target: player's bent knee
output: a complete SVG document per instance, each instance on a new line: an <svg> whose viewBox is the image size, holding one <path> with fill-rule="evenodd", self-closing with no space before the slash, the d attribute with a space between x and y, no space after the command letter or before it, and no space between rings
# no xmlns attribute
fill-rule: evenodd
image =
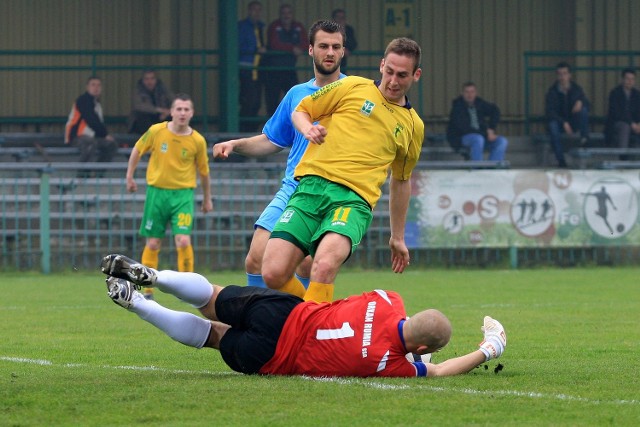
<svg viewBox="0 0 640 427"><path fill-rule="evenodd" d="M191 240L189 235L176 235L175 238L175 242L176 246L180 248L189 246L191 244Z"/></svg>
<svg viewBox="0 0 640 427"><path fill-rule="evenodd" d="M278 290L288 281L292 274L286 275L279 272L267 271L262 271L263 280L269 288Z"/></svg>
<svg viewBox="0 0 640 427"><path fill-rule="evenodd" d="M316 259L313 264L311 271L312 280L317 281L324 283L332 283L334 279L341 264L342 263L336 264L330 260L324 259Z"/></svg>

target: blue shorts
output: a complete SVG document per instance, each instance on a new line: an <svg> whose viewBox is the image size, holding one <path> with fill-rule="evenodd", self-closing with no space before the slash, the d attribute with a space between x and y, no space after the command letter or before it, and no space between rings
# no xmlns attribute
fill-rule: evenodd
<svg viewBox="0 0 640 427"><path fill-rule="evenodd" d="M254 229L260 227L270 232L272 232L276 223L285 209L291 196L298 186L288 182L284 182L282 186L273 199L267 206L256 221L254 225Z"/></svg>

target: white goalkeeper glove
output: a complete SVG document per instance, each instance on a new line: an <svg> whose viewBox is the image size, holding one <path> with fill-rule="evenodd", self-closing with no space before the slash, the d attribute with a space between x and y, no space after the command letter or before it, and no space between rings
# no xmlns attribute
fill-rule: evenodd
<svg viewBox="0 0 640 427"><path fill-rule="evenodd" d="M484 334L484 339L480 344L480 349L486 357L486 361L500 357L504 350L505 349L507 340L504 328L498 321L488 316L484 316L484 325L480 328Z"/></svg>

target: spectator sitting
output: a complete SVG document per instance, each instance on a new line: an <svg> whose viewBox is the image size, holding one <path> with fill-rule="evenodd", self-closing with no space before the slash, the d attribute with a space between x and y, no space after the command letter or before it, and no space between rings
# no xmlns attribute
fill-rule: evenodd
<svg viewBox="0 0 640 427"><path fill-rule="evenodd" d="M460 151L461 146L469 149L469 159L475 161L483 160L483 154L484 150L489 150L489 160L498 161L503 161L508 143L505 137L497 135L496 128L500 118L500 109L495 105L477 96L477 86L472 82L466 82L462 88L462 94L453 100L447 131L447 137L449 142L456 151Z"/></svg>
<svg viewBox="0 0 640 427"><path fill-rule="evenodd" d="M146 132L151 125L167 120L170 116L170 109L174 96L172 92L158 79L155 71L151 69L147 69L143 73L142 77L137 82L132 99L132 110L129 119L129 133L141 135Z"/></svg>
<svg viewBox="0 0 640 427"><path fill-rule="evenodd" d="M86 92L78 97L72 106L65 128L65 144L72 144L79 147L81 152L80 162L87 162L92 161L95 153L97 162L111 162L118 148L115 139L109 133L104 123L102 106L99 99L102 92L102 86L101 79L92 75L86 82ZM86 170L78 170L78 177L87 177L90 172ZM96 175L101 176L104 171L96 171Z"/></svg>
<svg viewBox="0 0 640 427"><path fill-rule="evenodd" d="M608 114L605 133L610 146L621 148L629 148L631 140L635 143L640 142L640 92L635 86L635 70L629 68L622 71L621 78L621 84L610 91L609 98ZM627 157L622 155L621 160Z"/></svg>
<svg viewBox="0 0 640 427"><path fill-rule="evenodd" d="M577 129L581 138L581 144L585 144L588 140L588 124L589 102L582 88L572 80L570 64L561 61L556 67L556 82L548 89L545 99L545 111L551 146L558 162L558 166L562 168L567 167L561 141L561 134L565 133L571 137Z"/></svg>

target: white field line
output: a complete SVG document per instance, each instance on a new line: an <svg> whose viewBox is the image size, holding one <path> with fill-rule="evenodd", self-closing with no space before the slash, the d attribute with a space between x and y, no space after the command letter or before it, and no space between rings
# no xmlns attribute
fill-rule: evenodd
<svg viewBox="0 0 640 427"><path fill-rule="evenodd" d="M454 393L484 396L507 396L522 397L534 399L543 399L578 402L590 404L638 405L640 405L640 400L622 400L618 399L614 400L597 400L563 394L553 394L512 390L479 390L464 388L454 388L440 387L425 385L403 385L387 384L374 381L360 379L340 378L330 378L326 377L322 378L303 377L308 380L331 382L343 385L357 385L369 388L394 391L403 390L422 390L432 392Z"/></svg>
<svg viewBox="0 0 640 427"><path fill-rule="evenodd" d="M405 390L421 390L439 393L454 393L484 396L508 396L576 402L592 404L636 405L640 405L640 400L597 400L563 394L553 394L512 390L480 390L465 388L452 388L423 385L406 385L386 384L380 382L360 379L324 377L320 378L304 376L303 379L315 381L328 382L350 386L355 385L373 389L394 391ZM121 366L103 365L99 368L106 369L140 371L154 371L178 374L185 373L191 374L224 375L242 375L235 372L216 372L204 370L200 371L162 368L153 366ZM47 366L57 366L69 368L90 368L95 366L84 364L74 363L56 364L47 360L0 356L0 361Z"/></svg>
<svg viewBox="0 0 640 427"><path fill-rule="evenodd" d="M202 374L219 376L224 375L241 375L235 372L218 372L203 370L199 371L193 370L171 369L162 368L154 366L123 366L103 365L97 367L104 369L140 371L154 371L179 374L183 373L194 374ZM67 363L57 364L47 360L15 357L0 356L0 361L27 364L33 364L43 366L53 366L69 368L95 368L96 366L87 364L75 363Z"/></svg>

